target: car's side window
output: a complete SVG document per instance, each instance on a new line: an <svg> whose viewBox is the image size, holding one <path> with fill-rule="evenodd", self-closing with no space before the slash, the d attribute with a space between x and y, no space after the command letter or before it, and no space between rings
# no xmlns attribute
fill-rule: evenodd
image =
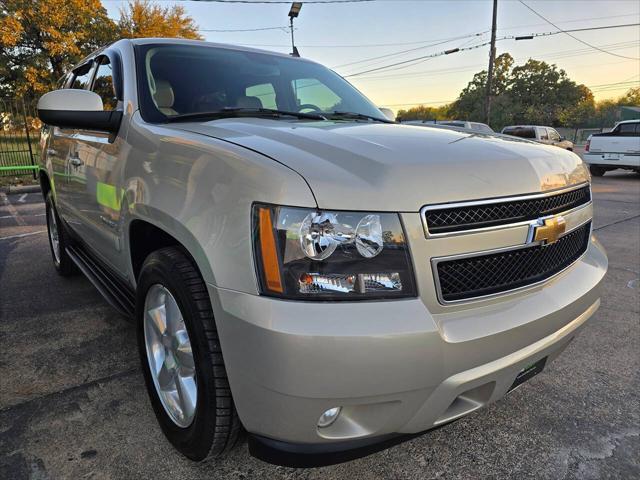
<svg viewBox="0 0 640 480"><path fill-rule="evenodd" d="M616 129L618 135L625 136L635 136L637 133L637 128L640 124L628 123L624 124L624 123L619 125Z"/></svg>
<svg viewBox="0 0 640 480"><path fill-rule="evenodd" d="M541 140L549 140L548 134L546 128L539 128L540 141Z"/></svg>
<svg viewBox="0 0 640 480"><path fill-rule="evenodd" d="M315 106L321 111L325 112L340 111L341 98L332 91L328 86L313 78L307 79L297 79L292 81L292 85L294 92L296 102L298 107L306 107L301 110L315 110Z"/></svg>
<svg viewBox="0 0 640 480"><path fill-rule="evenodd" d="M265 83L262 84L250 86L245 89L245 95L248 97L254 97L259 99L261 103L263 108L273 109L277 109L276 94L272 83Z"/></svg>
<svg viewBox="0 0 640 480"><path fill-rule="evenodd" d="M68 88L75 89L85 89L88 87L91 77L92 66L92 62L88 62L90 63L85 64L73 71L73 79Z"/></svg>
<svg viewBox="0 0 640 480"><path fill-rule="evenodd" d="M117 107L117 99L115 91L112 70L112 66L108 57L105 56L100 58L99 62L91 90L98 94L102 99L104 111L115 110Z"/></svg>
<svg viewBox="0 0 640 480"><path fill-rule="evenodd" d="M550 140L555 141L560 141L560 136L556 130L554 129L549 128L548 131Z"/></svg>

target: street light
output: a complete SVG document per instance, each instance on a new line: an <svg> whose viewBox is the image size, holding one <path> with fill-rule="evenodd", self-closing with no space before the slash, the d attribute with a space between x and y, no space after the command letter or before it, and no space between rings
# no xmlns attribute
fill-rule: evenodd
<svg viewBox="0 0 640 480"><path fill-rule="evenodd" d="M298 17L302 6L303 2L292 2L290 11L288 15L290 19L290 24L292 47L292 51L291 55L295 57L300 57L299 53L295 45L294 36L294 32L293 19Z"/></svg>

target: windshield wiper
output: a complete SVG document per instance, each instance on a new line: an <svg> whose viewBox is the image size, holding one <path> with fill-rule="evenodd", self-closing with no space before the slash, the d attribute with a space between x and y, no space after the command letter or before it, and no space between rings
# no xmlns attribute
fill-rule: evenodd
<svg viewBox="0 0 640 480"><path fill-rule="evenodd" d="M279 117L284 116L292 116L300 119L327 120L324 116L319 114L299 112L287 111L275 109L259 108L233 107L227 107L220 110L205 112L196 112L169 116L167 122L174 122L187 121L201 119L216 119L240 117L265 116Z"/></svg>
<svg viewBox="0 0 640 480"><path fill-rule="evenodd" d="M328 116L332 118L345 118L354 119L371 120L380 122L385 123L396 123L387 119L355 112L333 111Z"/></svg>

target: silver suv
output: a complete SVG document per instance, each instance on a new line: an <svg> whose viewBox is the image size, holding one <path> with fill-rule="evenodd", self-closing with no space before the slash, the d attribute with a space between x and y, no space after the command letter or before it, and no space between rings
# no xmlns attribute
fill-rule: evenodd
<svg viewBox="0 0 640 480"><path fill-rule="evenodd" d="M251 454L281 465L310 466L340 462L380 449L461 417L499 399L545 368L572 340L599 305L599 287L607 268L606 254L591 232L593 211L589 172L577 155L564 150L500 136L394 124L350 84L329 69L308 60L246 48L182 40L142 39L119 41L87 57L65 77L62 89L45 94L39 101L39 116L45 124L40 172L54 266L63 277L81 270L116 309L135 320L142 368L153 409L167 438L182 453L195 461L224 453L247 431Z"/></svg>

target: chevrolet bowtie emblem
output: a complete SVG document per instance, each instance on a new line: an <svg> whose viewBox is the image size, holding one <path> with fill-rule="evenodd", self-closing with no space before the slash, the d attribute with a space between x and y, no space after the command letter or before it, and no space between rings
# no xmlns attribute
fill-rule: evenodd
<svg viewBox="0 0 640 480"><path fill-rule="evenodd" d="M542 223L534 227L533 242L542 242L548 244L555 243L566 230L566 220L561 216L558 216L542 220L538 220Z"/></svg>

